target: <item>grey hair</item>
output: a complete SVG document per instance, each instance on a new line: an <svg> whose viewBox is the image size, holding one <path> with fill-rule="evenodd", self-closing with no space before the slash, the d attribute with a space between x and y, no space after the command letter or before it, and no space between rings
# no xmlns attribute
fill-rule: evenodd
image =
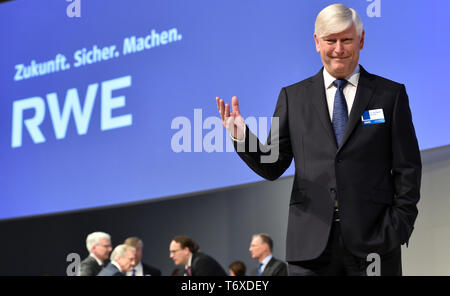
<svg viewBox="0 0 450 296"><path fill-rule="evenodd" d="M317 16L315 24L315 33L318 39L329 35L339 33L349 28L354 24L358 35L360 38L362 36L363 26L361 19L358 14L354 9L350 8L343 4L333 4L324 8Z"/></svg>
<svg viewBox="0 0 450 296"><path fill-rule="evenodd" d="M111 254L110 259L112 261L117 261L115 260L119 257L123 257L126 253L126 252L130 250L135 252L136 249L130 245L122 244L116 247Z"/></svg>
<svg viewBox="0 0 450 296"><path fill-rule="evenodd" d="M87 236L86 242L86 246L88 250L88 252L91 252L93 246L99 244L100 240L105 239L111 240L111 238L109 234L102 232L93 232Z"/></svg>

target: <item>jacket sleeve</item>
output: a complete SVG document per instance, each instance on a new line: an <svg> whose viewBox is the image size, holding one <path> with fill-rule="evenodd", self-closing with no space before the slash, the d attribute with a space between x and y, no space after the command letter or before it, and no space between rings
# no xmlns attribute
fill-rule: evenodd
<svg viewBox="0 0 450 296"><path fill-rule="evenodd" d="M280 93L274 113L268 138L266 144L262 144L256 136L249 129L246 125L246 137L244 142L234 142L234 146L238 154L247 164L252 170L262 177L269 180L274 180L278 178L284 173L291 163L293 156L291 145L289 129L287 95L285 88L283 88Z"/></svg>

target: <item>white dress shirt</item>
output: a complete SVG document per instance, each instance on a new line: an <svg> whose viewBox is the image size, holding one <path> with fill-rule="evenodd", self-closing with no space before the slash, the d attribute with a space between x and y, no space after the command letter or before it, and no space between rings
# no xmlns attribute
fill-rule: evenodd
<svg viewBox="0 0 450 296"><path fill-rule="evenodd" d="M186 270L190 267L191 267L192 263L192 259L193 255L192 253L189 258L188 262L185 266L185 270ZM192 273L192 269L191 268L191 273ZM185 275L186 277L186 274Z"/></svg>
<svg viewBox="0 0 450 296"><path fill-rule="evenodd" d="M354 71L350 75L345 78L348 82L345 86L343 90L344 95L347 103L348 115L350 114L354 101L359 80L360 74L360 67L358 64ZM323 72L325 91L326 89L326 97L329 113L331 122L333 118L334 102L335 96L337 88L333 83L337 78L333 77L324 67ZM338 208L338 202L339 201L335 200L335 207Z"/></svg>
<svg viewBox="0 0 450 296"><path fill-rule="evenodd" d="M358 64L355 69L352 74L351 74L345 78L348 82L344 88L343 92L347 103L348 114L350 114L353 104L355 97L360 75L360 67ZM337 79L330 75L324 67L323 72L324 82L326 93L326 97L330 118L331 122L332 121L334 105L334 100L337 89L337 87L332 83Z"/></svg>
<svg viewBox="0 0 450 296"><path fill-rule="evenodd" d="M345 78L348 82L344 88L343 92L347 103L348 115L350 114L356 94L358 84L360 75L360 67L358 64L354 71L350 75ZM324 82L326 93L326 98L329 112L330 120L332 121L334 106L334 100L337 88L333 83L337 78L333 77L324 67L323 72ZM233 141L241 143L245 142L245 131L243 140L234 139L230 132L230 136Z"/></svg>

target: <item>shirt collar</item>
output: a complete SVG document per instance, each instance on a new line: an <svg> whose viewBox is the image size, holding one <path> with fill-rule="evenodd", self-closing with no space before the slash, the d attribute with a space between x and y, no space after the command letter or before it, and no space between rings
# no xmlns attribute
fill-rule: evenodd
<svg viewBox="0 0 450 296"><path fill-rule="evenodd" d="M360 73L360 68L359 64L358 64L354 71L350 75L345 78L349 83L356 87L357 87L359 79ZM333 77L324 67L323 70L323 74L325 86L326 90L327 89L331 87L333 83L337 78Z"/></svg>
<svg viewBox="0 0 450 296"><path fill-rule="evenodd" d="M193 254L191 252L188 262L185 267L186 267L186 269L189 267L191 267Z"/></svg>
<svg viewBox="0 0 450 296"><path fill-rule="evenodd" d="M97 262L99 266L102 266L103 265L103 261L99 259L92 253L90 253L90 256L94 258Z"/></svg>
<svg viewBox="0 0 450 296"><path fill-rule="evenodd" d="M272 259L273 255L271 254L269 255L262 260L261 263L263 266L267 265L270 260Z"/></svg>
<svg viewBox="0 0 450 296"><path fill-rule="evenodd" d="M122 272L120 265L115 261L111 261L111 265L112 264L117 267L120 272Z"/></svg>

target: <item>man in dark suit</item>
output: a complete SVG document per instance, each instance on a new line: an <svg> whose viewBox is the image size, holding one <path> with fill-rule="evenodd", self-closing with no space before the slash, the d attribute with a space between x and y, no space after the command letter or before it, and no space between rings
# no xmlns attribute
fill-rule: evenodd
<svg viewBox="0 0 450 296"><path fill-rule="evenodd" d="M261 233L253 235L249 250L253 259L256 259L258 262L258 268L253 271L251 275L256 276L287 276L287 268L286 263L280 260L275 258L272 254L273 248L273 241L269 235Z"/></svg>
<svg viewBox="0 0 450 296"><path fill-rule="evenodd" d="M413 230L418 211L416 205L419 201L421 176L421 160L405 86L369 73L358 64L360 51L363 47L365 33L357 12L341 4L327 6L316 18L314 39L324 67L316 75L281 90L275 110L270 134L266 145L262 145L251 131L245 126L236 97L232 98L232 114L221 98L215 98L224 125L231 134L239 155L251 169L266 179L275 180L289 167L291 160L295 159L295 174L290 203L286 244L286 257L289 275L365 275L370 274L401 275L401 245L407 243Z"/></svg>
<svg viewBox="0 0 450 296"><path fill-rule="evenodd" d="M200 252L197 244L187 236L181 235L173 238L170 244L170 256L176 265L184 265L185 269L184 275L189 276L225 276L227 275L225 271L215 259L210 256Z"/></svg>
<svg viewBox="0 0 450 296"><path fill-rule="evenodd" d="M125 276L125 273L129 271L134 264L135 266L135 257L136 251L134 247L127 245L123 244L116 247L113 251L111 255L111 261L106 267L102 269L98 276Z"/></svg>
<svg viewBox="0 0 450 296"><path fill-rule="evenodd" d="M111 262L107 265L105 266L97 276L125 276L124 273L122 273L118 267Z"/></svg>
<svg viewBox="0 0 450 296"><path fill-rule="evenodd" d="M86 246L89 252L89 256L84 259L80 264L80 276L96 276L102 269L107 261L112 250L111 242L111 238L109 234L102 232L95 232L88 235L86 239Z"/></svg>
<svg viewBox="0 0 450 296"><path fill-rule="evenodd" d="M136 237L130 237L125 240L124 244L132 246L136 249L135 264L127 273L127 276L161 276L161 271L155 267L142 262L143 242L140 238Z"/></svg>

